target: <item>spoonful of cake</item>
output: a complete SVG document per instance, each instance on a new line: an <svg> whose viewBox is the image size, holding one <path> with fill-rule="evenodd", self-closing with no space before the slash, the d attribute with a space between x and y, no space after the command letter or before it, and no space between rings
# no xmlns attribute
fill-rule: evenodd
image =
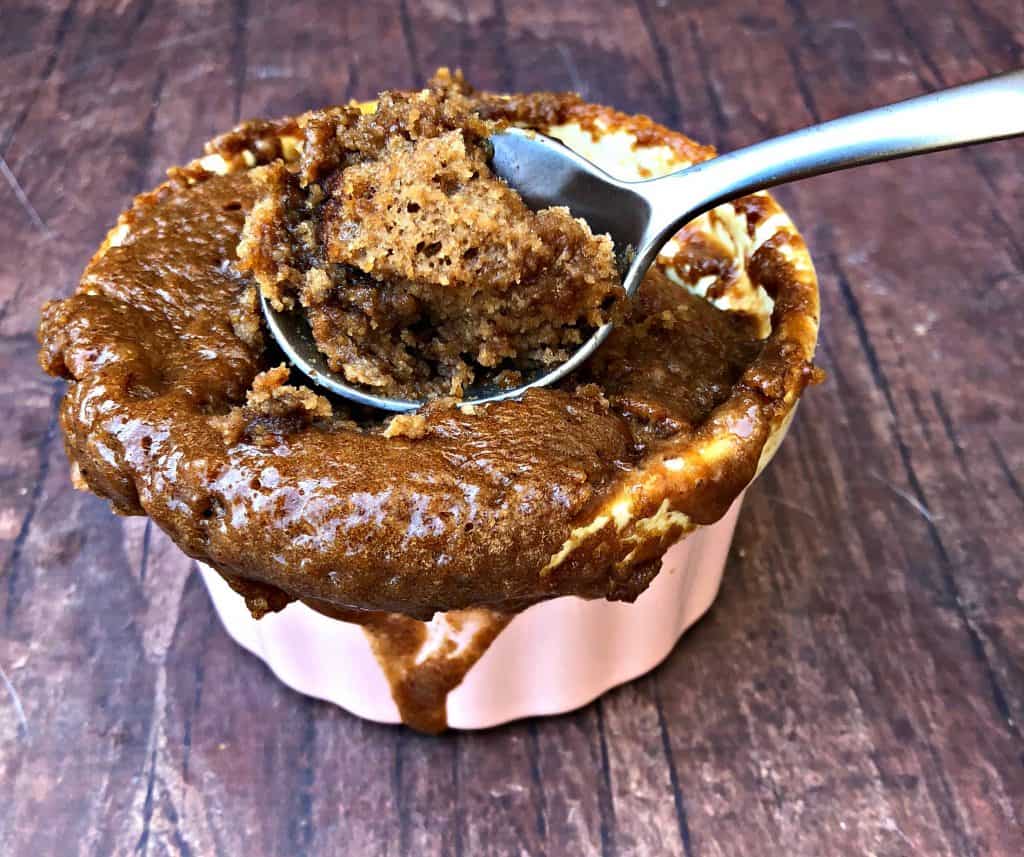
<svg viewBox="0 0 1024 857"><path fill-rule="evenodd" d="M512 127L497 132L470 112L430 102L427 91L404 101L384 94L375 114L325 113L312 120L298 174L277 163L257 177L265 192L248 218L239 251L240 267L256 276L268 330L292 363L318 385L362 404L397 412L413 410L430 398L449 394L471 405L517 397L532 387L551 385L578 368L608 338L617 307L633 296L664 244L689 221L727 201L786 182L856 166L1024 134L1024 71L1017 71L812 126L646 181L619 181L549 136ZM373 161L351 154L396 126L407 129L380 146ZM430 136L415 133L430 118Z"/></svg>

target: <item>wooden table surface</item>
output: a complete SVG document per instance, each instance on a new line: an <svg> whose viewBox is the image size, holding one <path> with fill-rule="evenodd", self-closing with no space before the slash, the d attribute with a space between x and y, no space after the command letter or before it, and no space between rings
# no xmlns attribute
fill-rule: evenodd
<svg viewBox="0 0 1024 857"><path fill-rule="evenodd" d="M420 82L438 64L460 66L481 86L505 89L576 88L589 98L651 115L726 150L811 122L1022 65L1024 5L1020 0L744 0L740 2L321 2L86 0L55 3L3 0L0 31L0 411L8 428L0 438L0 854L351 854L1022 855L1024 820L1024 362L1024 142L1009 142L812 180L779 192L807 239L820 273L824 313L819 355L829 381L808 393L790 438L748 497L718 603L658 670L574 714L437 739L365 722L287 690L223 632L191 562L143 519L117 519L98 498L72 491L54 415L62 387L37 371L34 333L42 300L70 293L88 256L130 198L239 117L286 113Z"/></svg>

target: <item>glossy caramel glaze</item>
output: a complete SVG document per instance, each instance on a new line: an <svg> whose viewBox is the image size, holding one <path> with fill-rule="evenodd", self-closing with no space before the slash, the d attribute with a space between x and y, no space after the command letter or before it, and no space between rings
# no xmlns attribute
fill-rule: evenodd
<svg viewBox="0 0 1024 857"><path fill-rule="evenodd" d="M513 618L513 614L482 608L471 608L440 613L427 623L401 614L344 610L323 602L306 600L307 606L331 618L360 625L385 676L403 723L421 732L436 734L447 728L447 695L457 687L499 634Z"/></svg>

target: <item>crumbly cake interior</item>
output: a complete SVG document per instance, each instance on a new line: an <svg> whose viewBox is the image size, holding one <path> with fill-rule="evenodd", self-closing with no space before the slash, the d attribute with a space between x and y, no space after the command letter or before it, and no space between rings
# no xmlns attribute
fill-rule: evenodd
<svg viewBox="0 0 1024 857"><path fill-rule="evenodd" d="M380 394L416 399L443 396L461 397L466 387L484 373L500 384L519 384L523 371L564 362L592 330L609 319L623 291L610 237L593 235L587 224L561 207L532 212L513 189L491 173L487 137L505 123L480 117L480 104L459 87L440 82L416 93L383 92L375 112L367 114L352 106L311 112L300 119L302 158L292 166L280 160L254 171L259 197L248 217L238 251L240 270L251 273L276 309L305 313L318 347L333 371Z"/></svg>

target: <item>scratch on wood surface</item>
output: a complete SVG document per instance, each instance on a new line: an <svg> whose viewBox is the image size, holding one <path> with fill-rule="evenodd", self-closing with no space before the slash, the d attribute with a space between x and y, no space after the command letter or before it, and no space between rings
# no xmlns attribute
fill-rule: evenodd
<svg viewBox="0 0 1024 857"><path fill-rule="evenodd" d="M603 700L599 697L595 704L600 773L599 800L601 811L599 831L601 846L602 857L607 857L616 853L615 840L615 819L609 759L604 721L603 706Z"/></svg>
<svg viewBox="0 0 1024 857"><path fill-rule="evenodd" d="M923 409L919 394L913 386L907 388L906 393L916 420L915 428L919 431L929 445L933 443L930 420L927 419Z"/></svg>
<svg viewBox="0 0 1024 857"><path fill-rule="evenodd" d="M1003 474L1009 486L1016 497L1024 504L1024 489L1017 477L1014 473L1002 449L994 439L989 438L990 445L999 467Z"/></svg>
<svg viewBox="0 0 1024 857"><path fill-rule="evenodd" d="M190 848L176 824L184 812L178 802L186 799L179 771L169 761L167 748L168 702L168 676L166 660L161 659L157 666L152 701L152 712L147 732L143 767L136 779L138 787L132 799L132 814L139 826L139 833L134 848L134 853L143 857L148 853L155 840L159 842L170 836L177 846L180 854L190 854Z"/></svg>
<svg viewBox="0 0 1024 857"><path fill-rule="evenodd" d="M359 71L359 57L357 52L352 51L353 60L348 63L348 77L345 90L344 102L347 102L359 95L360 78Z"/></svg>
<svg viewBox="0 0 1024 857"><path fill-rule="evenodd" d="M667 720L664 711L658 679L659 674L655 673L653 680L653 697L656 711L661 742L667 765L675 808L676 816L684 857L693 857L692 839L678 772L669 734Z"/></svg>
<svg viewBox="0 0 1024 857"><path fill-rule="evenodd" d="M965 478L971 481L966 454L966 448L959 438L953 419L945 403L944 398L939 390L932 390L931 396L937 413L948 440L952 446L955 457Z"/></svg>
<svg viewBox="0 0 1024 857"><path fill-rule="evenodd" d="M145 855L148 850L149 839L153 808L153 794L156 775L156 749L154 745L147 755L147 772L145 778L146 787L142 811L142 829L135 850L136 854ZM154 733L151 732L150 745L154 739Z"/></svg>
<svg viewBox="0 0 1024 857"><path fill-rule="evenodd" d="M232 28L233 36L231 48L231 63L234 79L234 121L238 122L241 118L241 108L247 74L247 47L249 20L249 11L248 0L235 0L232 19Z"/></svg>
<svg viewBox="0 0 1024 857"><path fill-rule="evenodd" d="M516 88L515 83L516 79L515 60L514 53L509 50L508 21L503 0L494 0L493 6L494 34L498 55L506 59L502 64L502 87L509 92L514 92Z"/></svg>
<svg viewBox="0 0 1024 857"><path fill-rule="evenodd" d="M723 102L716 83L711 72L710 59L705 48L704 41L696 21L692 20L688 23L692 49L702 76L704 86L713 115L713 121L717 138L714 142L718 145L723 145L728 122Z"/></svg>
<svg viewBox="0 0 1024 857"><path fill-rule="evenodd" d="M817 123L821 121L817 103L808 84L809 75L807 74L795 43L786 46L786 52L794 71L794 79L802 101L812 120ZM787 0L787 4L790 8L798 26L804 34L812 27L807 12L799 0Z"/></svg>
<svg viewBox="0 0 1024 857"><path fill-rule="evenodd" d="M11 698L19 724L22 737L27 740L30 735L29 724L19 694L0 664L0 679L3 683Z"/></svg>
<svg viewBox="0 0 1024 857"><path fill-rule="evenodd" d="M249 75L252 79L259 80L289 80L297 77L291 69L277 65L261 64L250 68Z"/></svg>
<svg viewBox="0 0 1024 857"><path fill-rule="evenodd" d="M810 512L806 509L797 504L787 500L778 495L760 492L760 496L768 501L772 504L776 504L807 517L814 521L818 520L817 516Z"/></svg>
<svg viewBox="0 0 1024 857"><path fill-rule="evenodd" d="M906 490L900 488L877 473L869 472L867 475L886 486L892 492L901 498L919 513L926 520L931 523L941 520L941 516L937 516L932 513L923 502L919 500Z"/></svg>
<svg viewBox="0 0 1024 857"><path fill-rule="evenodd" d="M410 69L413 77L412 86L417 87L422 86L424 82L424 74L420 63L414 29L406 0L399 0L399 12L401 27L410 62Z"/></svg>
<svg viewBox="0 0 1024 857"><path fill-rule="evenodd" d="M532 796L536 804L535 824L538 837L542 842L547 838L547 823L546 819L544 782L540 771L539 754L540 756L537 725L535 721L529 721L527 732L527 740L530 774L533 791Z"/></svg>
<svg viewBox="0 0 1024 857"><path fill-rule="evenodd" d="M582 77L571 49L563 42L556 43L556 49L563 62L570 79L572 89L585 98L587 95L588 87L586 82Z"/></svg>
<svg viewBox="0 0 1024 857"><path fill-rule="evenodd" d="M462 828L464 823L464 814L462 804L462 795L459 775L460 749L459 733L455 731L452 736L451 766L453 804L452 808L453 822L453 848L455 857L463 857L464 849Z"/></svg>
<svg viewBox="0 0 1024 857"><path fill-rule="evenodd" d="M398 834L399 853L404 855L409 853L411 834L409 823L409 813L406 808L407 804L403 781L403 757L408 738L405 729L399 729L395 740L393 764L390 773L391 789L399 825Z"/></svg>
<svg viewBox="0 0 1024 857"><path fill-rule="evenodd" d="M55 382L51 400L46 430L38 447L39 465L29 498L27 511L15 539L6 567L6 580L7 600L4 617L8 624L12 621L18 601L16 587L20 557L40 504L50 465L50 449L57 432L59 408L62 396L62 386Z"/></svg>
<svg viewBox="0 0 1024 857"><path fill-rule="evenodd" d="M0 154L0 171L21 207L34 227L46 235L51 235L51 231L31 202L4 157Z"/></svg>
<svg viewBox="0 0 1024 857"><path fill-rule="evenodd" d="M665 90L666 124L670 127L675 128L679 127L681 118L681 106L677 87L668 52L658 33L657 29L643 0L636 0L636 7L645 31L653 49Z"/></svg>

